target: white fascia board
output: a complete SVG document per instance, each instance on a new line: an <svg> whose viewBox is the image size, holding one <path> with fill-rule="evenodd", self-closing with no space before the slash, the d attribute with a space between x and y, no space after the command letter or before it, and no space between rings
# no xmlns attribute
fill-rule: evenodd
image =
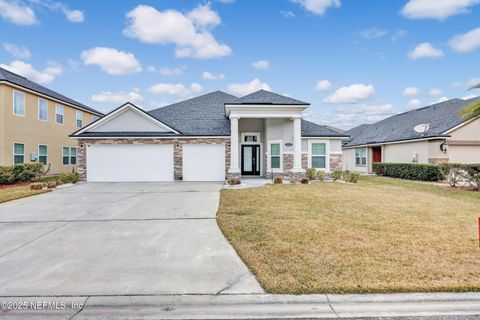
<svg viewBox="0 0 480 320"><path fill-rule="evenodd" d="M469 119L456 126L452 128L447 130L448 131L443 132L443 134L448 134L468 124L476 120L480 119L480 117L475 117L470 119Z"/></svg>
<svg viewBox="0 0 480 320"><path fill-rule="evenodd" d="M436 137L423 138L415 139L403 140L388 142L382 142L378 143L366 144L351 146L343 147L342 145L342 149L350 149L366 147L372 147L386 145L394 144L409 143L417 142L422 141L437 140L442 139L446 139L449 137L443 136L434 136Z"/></svg>
<svg viewBox="0 0 480 320"><path fill-rule="evenodd" d="M309 107L306 105L256 105L252 104L246 105L232 105L226 104L225 108L227 116L229 116L232 114L239 114L243 113L248 114L267 113L267 114L273 111L282 112L289 112L297 114L300 113L300 114Z"/></svg>

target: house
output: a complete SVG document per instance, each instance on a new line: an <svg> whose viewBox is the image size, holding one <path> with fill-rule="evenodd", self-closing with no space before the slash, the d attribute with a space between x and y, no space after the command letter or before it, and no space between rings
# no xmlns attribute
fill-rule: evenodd
<svg viewBox="0 0 480 320"><path fill-rule="evenodd" d="M224 181L226 177L263 176L280 175L297 180L305 175L305 168L314 167L320 170L330 171L342 166L341 141L347 137L342 131L303 120L303 113L309 104L292 98L262 90L240 98L220 91L214 92L147 112L130 103L126 103L97 121L72 134L78 141L79 172L83 180L92 181L169 181L173 180L196 181Z"/></svg>
<svg viewBox="0 0 480 320"><path fill-rule="evenodd" d="M46 172L51 174L73 172L77 163L77 153L76 144L69 138L69 134L79 128L96 120L102 113L33 82L19 75L0 67L0 120L0 165L9 165L27 162L38 162L44 164Z"/></svg>
<svg viewBox="0 0 480 320"><path fill-rule="evenodd" d="M346 132L351 136L343 146L344 162L344 169L367 173L372 173L372 163L378 162L399 163L440 163L444 162L457 163L480 163L480 118L468 119L462 118L458 112L479 98L475 98L470 100L454 99L395 115L373 124L363 124Z"/></svg>

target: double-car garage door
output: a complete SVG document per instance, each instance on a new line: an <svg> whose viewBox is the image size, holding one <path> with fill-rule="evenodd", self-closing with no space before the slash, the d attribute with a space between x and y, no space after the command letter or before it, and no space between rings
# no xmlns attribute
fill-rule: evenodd
<svg viewBox="0 0 480 320"><path fill-rule="evenodd" d="M174 144L93 144L86 147L87 181L96 182L174 181ZM223 181L225 177L225 144L183 144L182 149L182 175L184 181Z"/></svg>

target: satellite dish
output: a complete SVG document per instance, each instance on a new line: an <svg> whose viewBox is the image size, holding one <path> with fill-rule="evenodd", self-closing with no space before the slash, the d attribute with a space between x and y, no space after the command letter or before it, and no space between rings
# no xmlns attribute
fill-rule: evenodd
<svg viewBox="0 0 480 320"><path fill-rule="evenodd" d="M421 134L425 134L430 128L430 124L419 124L414 127L414 131Z"/></svg>

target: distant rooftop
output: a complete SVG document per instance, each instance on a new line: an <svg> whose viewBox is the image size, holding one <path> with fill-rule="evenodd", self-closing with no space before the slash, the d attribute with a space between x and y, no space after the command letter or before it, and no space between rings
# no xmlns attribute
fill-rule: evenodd
<svg viewBox="0 0 480 320"><path fill-rule="evenodd" d="M310 104L293 98L278 94L268 91L264 90L260 90L239 98L238 98L228 103L229 104L261 104L284 105L308 105Z"/></svg>

